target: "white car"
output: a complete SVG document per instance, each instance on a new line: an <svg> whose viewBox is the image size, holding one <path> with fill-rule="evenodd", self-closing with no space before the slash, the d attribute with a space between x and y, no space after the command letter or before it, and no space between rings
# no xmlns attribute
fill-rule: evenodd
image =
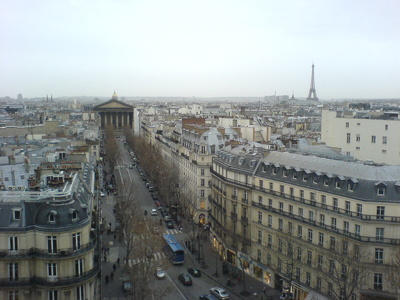
<svg viewBox="0 0 400 300"><path fill-rule="evenodd" d="M100 191L100 196L103 197L105 197L105 193L101 192Z"/></svg>
<svg viewBox="0 0 400 300"><path fill-rule="evenodd" d="M157 269L156 267L156 276L158 279L162 279L165 278L165 274L166 275L164 270L158 267Z"/></svg>
<svg viewBox="0 0 400 300"><path fill-rule="evenodd" d="M223 288L217 287L213 287L210 289L210 293L216 297L216 298L221 299L229 299L229 295Z"/></svg>
<svg viewBox="0 0 400 300"><path fill-rule="evenodd" d="M158 214L156 209L151 209L151 213L149 213L153 216L157 216L157 214Z"/></svg>

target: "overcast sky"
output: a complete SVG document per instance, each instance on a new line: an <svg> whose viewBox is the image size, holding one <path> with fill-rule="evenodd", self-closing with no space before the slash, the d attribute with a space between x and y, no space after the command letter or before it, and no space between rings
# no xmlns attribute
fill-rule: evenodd
<svg viewBox="0 0 400 300"><path fill-rule="evenodd" d="M119 96L176 96L185 97L256 96L293 94L297 97L306 97L310 88L311 64L315 63L315 80L317 95L320 99L355 98L400 98L400 0L291 1L245 0L108 0L72 0L0 0L0 96L16 97L19 92L25 97L62 96L111 96L115 90Z"/></svg>

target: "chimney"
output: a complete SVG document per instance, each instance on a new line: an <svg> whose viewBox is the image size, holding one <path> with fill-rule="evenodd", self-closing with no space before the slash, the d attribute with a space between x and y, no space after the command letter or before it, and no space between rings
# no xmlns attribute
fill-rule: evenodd
<svg viewBox="0 0 400 300"><path fill-rule="evenodd" d="M8 157L9 161L9 165L15 165L15 157L13 155L9 155Z"/></svg>

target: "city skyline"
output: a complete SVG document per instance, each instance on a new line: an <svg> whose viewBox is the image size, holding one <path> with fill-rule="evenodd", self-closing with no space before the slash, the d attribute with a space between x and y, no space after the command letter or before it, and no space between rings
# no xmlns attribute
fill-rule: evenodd
<svg viewBox="0 0 400 300"><path fill-rule="evenodd" d="M92 96L108 97L116 89L118 96L169 97L261 97L275 94L306 98L310 88L311 64L315 64L315 89L321 100L351 98L400 98L400 88L395 79L399 77L400 60L396 59L400 49L400 22L397 17L400 5L397 1L337 1L321 2L308 0L299 2L245 1L196 2L192 1L84 1L66 1L44 2L35 0L27 2L6 1L2 3L1 24L4 29L0 34L2 65L0 96L16 97L19 93L28 98L51 96L55 97Z"/></svg>

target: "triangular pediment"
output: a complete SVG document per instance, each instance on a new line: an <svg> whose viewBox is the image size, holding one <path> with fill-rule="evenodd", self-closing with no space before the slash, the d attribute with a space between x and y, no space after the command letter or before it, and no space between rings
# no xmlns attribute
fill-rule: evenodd
<svg viewBox="0 0 400 300"><path fill-rule="evenodd" d="M130 105L118 100L112 99L108 101L98 105L94 107L94 110L111 109L128 109L132 110L133 108L134 107Z"/></svg>

